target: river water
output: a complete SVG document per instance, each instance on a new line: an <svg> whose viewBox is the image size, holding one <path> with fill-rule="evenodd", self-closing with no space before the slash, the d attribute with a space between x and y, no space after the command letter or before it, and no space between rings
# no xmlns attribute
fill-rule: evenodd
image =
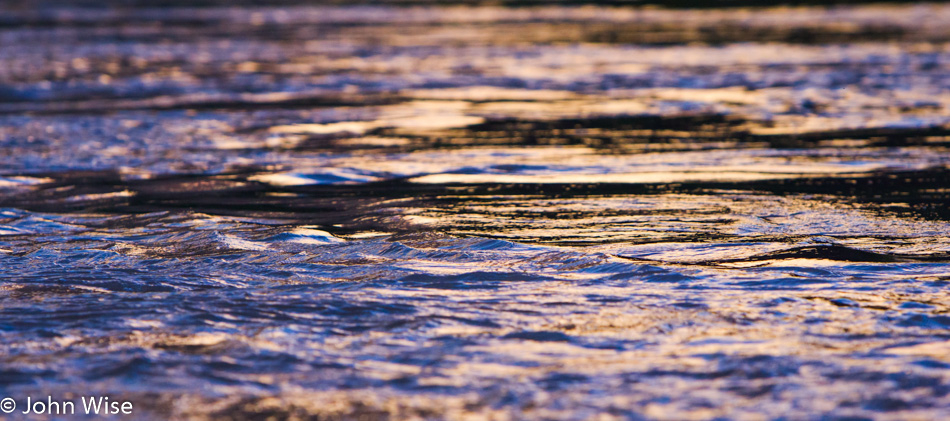
<svg viewBox="0 0 950 421"><path fill-rule="evenodd" d="M0 12L0 391L23 406L27 397L69 400L92 394L133 402L135 419L280 419L938 419L950 416L950 7L943 5L697 10L555 6L535 7L136 7L111 8L4 6Z"/></svg>

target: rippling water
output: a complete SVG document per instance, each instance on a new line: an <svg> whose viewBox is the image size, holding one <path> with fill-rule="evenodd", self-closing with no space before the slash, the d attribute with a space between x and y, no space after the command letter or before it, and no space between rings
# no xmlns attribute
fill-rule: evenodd
<svg viewBox="0 0 950 421"><path fill-rule="evenodd" d="M244 7L0 8L0 391L23 404L27 396L67 400L90 392L134 402L136 418L571 419L939 419L950 416L950 9L941 5L818 8L678 10L590 7Z"/></svg>

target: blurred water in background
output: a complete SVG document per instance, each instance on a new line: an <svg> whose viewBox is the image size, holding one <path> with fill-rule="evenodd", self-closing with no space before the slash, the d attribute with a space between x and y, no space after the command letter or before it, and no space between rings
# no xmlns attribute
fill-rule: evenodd
<svg viewBox="0 0 950 421"><path fill-rule="evenodd" d="M110 8L0 6L0 391L5 396L68 399L92 392L133 401L137 418L572 419L938 419L950 417L950 147L950 6L936 4L705 10L578 6L281 6L148 7L129 2Z"/></svg>

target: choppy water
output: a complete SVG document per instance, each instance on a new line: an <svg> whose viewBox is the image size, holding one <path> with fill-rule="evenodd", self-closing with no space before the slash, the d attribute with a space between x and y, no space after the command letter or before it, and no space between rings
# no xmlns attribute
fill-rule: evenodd
<svg viewBox="0 0 950 421"><path fill-rule="evenodd" d="M136 418L581 419L938 419L950 417L950 50L950 6L910 5L824 9L690 10L579 8L346 7L99 9L4 7L0 17L0 390L22 404L28 396L68 399L92 392L134 402Z"/></svg>

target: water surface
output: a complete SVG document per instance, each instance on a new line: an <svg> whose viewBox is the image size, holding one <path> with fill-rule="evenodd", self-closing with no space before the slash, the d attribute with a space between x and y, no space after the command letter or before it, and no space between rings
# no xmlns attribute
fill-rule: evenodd
<svg viewBox="0 0 950 421"><path fill-rule="evenodd" d="M939 5L876 5L829 8L676 10L590 7L245 7L1 8L0 28L0 392L23 403L28 395L65 399L96 393L134 402L136 418L553 419L938 419L950 416L950 26L950 7Z"/></svg>

